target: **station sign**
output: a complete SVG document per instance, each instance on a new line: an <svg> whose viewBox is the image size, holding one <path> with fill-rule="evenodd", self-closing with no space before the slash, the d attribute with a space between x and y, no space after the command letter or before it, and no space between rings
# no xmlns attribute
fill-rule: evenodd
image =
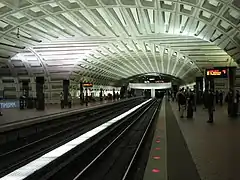
<svg viewBox="0 0 240 180"><path fill-rule="evenodd" d="M91 83L83 83L83 87L93 87L93 84Z"/></svg>
<svg viewBox="0 0 240 180"><path fill-rule="evenodd" d="M160 81L155 81L155 83L164 83L164 81L162 80L158 80Z"/></svg>
<svg viewBox="0 0 240 180"><path fill-rule="evenodd" d="M227 68L215 68L213 69L206 69L206 76L209 76L217 78L227 78Z"/></svg>

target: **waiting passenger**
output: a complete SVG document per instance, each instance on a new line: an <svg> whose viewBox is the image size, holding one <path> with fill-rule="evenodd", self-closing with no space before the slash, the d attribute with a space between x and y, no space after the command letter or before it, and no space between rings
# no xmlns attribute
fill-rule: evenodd
<svg viewBox="0 0 240 180"><path fill-rule="evenodd" d="M205 90L203 94L203 100L204 108L207 109L207 105L208 99L207 100L208 96L208 90Z"/></svg>
<svg viewBox="0 0 240 180"><path fill-rule="evenodd" d="M116 94L116 99L119 100L120 96L118 92Z"/></svg>
<svg viewBox="0 0 240 180"><path fill-rule="evenodd" d="M209 123L213 123L213 119L214 105L214 93L212 89L211 89L208 94L207 96L206 103L208 109L209 119L207 122Z"/></svg>
<svg viewBox="0 0 240 180"><path fill-rule="evenodd" d="M223 92L224 91L220 90L219 95L219 100L221 107L223 104Z"/></svg>
<svg viewBox="0 0 240 180"><path fill-rule="evenodd" d="M1 104L0 106L0 116L4 116L3 115L1 108Z"/></svg>
<svg viewBox="0 0 240 180"><path fill-rule="evenodd" d="M240 94L238 90L236 92L236 114L238 114L239 104L240 98Z"/></svg>
<svg viewBox="0 0 240 180"><path fill-rule="evenodd" d="M234 101L234 97L233 92L234 91L230 90L227 95L226 100L227 98L228 108L228 116L232 116L233 115L233 111L234 107L233 109Z"/></svg>
<svg viewBox="0 0 240 180"><path fill-rule="evenodd" d="M216 99L216 104L218 104L219 100L219 92L220 91L216 90L216 97L215 101Z"/></svg>
<svg viewBox="0 0 240 180"><path fill-rule="evenodd" d="M113 95L113 99L115 102L116 96L116 94L114 90Z"/></svg>
<svg viewBox="0 0 240 180"><path fill-rule="evenodd" d="M86 106L88 106L88 96L86 96L85 99Z"/></svg>
<svg viewBox="0 0 240 180"><path fill-rule="evenodd" d="M176 95L176 97L178 104L178 109L180 113L180 105L178 97L181 91L181 90L180 88Z"/></svg>
<svg viewBox="0 0 240 180"><path fill-rule="evenodd" d="M184 112L186 108L186 95L185 97L184 93L182 88L178 95L178 102L180 106L180 117L183 118Z"/></svg>
<svg viewBox="0 0 240 180"><path fill-rule="evenodd" d="M60 97L61 109L65 108L64 107L64 97L63 92L60 93Z"/></svg>
<svg viewBox="0 0 240 180"><path fill-rule="evenodd" d="M194 100L194 96L193 92L190 92L189 97L187 99L187 118L193 118L193 112Z"/></svg>

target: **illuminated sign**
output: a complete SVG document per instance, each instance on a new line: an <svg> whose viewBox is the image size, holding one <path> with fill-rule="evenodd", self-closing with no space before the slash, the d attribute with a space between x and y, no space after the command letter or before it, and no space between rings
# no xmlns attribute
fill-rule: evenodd
<svg viewBox="0 0 240 180"><path fill-rule="evenodd" d="M161 80L159 81L155 81L155 83L163 83L165 82Z"/></svg>
<svg viewBox="0 0 240 180"><path fill-rule="evenodd" d="M91 83L83 83L83 87L93 87L93 84Z"/></svg>
<svg viewBox="0 0 240 180"><path fill-rule="evenodd" d="M225 68L217 68L215 69L208 69L206 70L206 74L207 76L220 77L227 77L227 69Z"/></svg>
<svg viewBox="0 0 240 180"><path fill-rule="evenodd" d="M19 107L19 101L8 101L4 102L0 102L0 108L3 109L20 108Z"/></svg>

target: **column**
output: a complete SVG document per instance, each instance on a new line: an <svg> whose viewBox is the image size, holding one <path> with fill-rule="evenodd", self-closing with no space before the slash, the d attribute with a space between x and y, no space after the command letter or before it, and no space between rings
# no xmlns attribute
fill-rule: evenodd
<svg viewBox="0 0 240 180"><path fill-rule="evenodd" d="M213 89L211 90L215 91L214 79L215 78L211 77L209 79L209 89Z"/></svg>
<svg viewBox="0 0 240 180"><path fill-rule="evenodd" d="M25 107L32 109L34 105L33 103L33 99L29 97L29 89L30 91L29 86L29 80L23 80L22 83L22 95L25 97L24 102Z"/></svg>
<svg viewBox="0 0 240 180"><path fill-rule="evenodd" d="M89 89L87 88L85 88L85 99L86 105L88 103L89 99Z"/></svg>
<svg viewBox="0 0 240 180"><path fill-rule="evenodd" d="M63 80L63 89L64 103L65 106L68 106L68 101L69 87L69 80Z"/></svg>
<svg viewBox="0 0 240 180"><path fill-rule="evenodd" d="M228 76L229 84L229 90L232 90L233 92L233 96L235 100L236 91L235 93L235 86L236 72L236 68L234 67L229 67L229 72ZM237 110L236 112L234 107L238 106L236 105L234 99L232 103L233 104L229 104L230 106L230 110L231 108L230 112L230 116L232 117L236 116Z"/></svg>
<svg viewBox="0 0 240 180"><path fill-rule="evenodd" d="M22 83L22 87L23 95L27 97L29 96L29 80L23 80Z"/></svg>
<svg viewBox="0 0 240 180"><path fill-rule="evenodd" d="M205 82L205 91L208 91L209 89L209 79L206 77L204 78Z"/></svg>
<svg viewBox="0 0 240 180"><path fill-rule="evenodd" d="M36 109L39 110L43 110L45 109L45 105L44 90L44 81L45 83L44 77L36 77Z"/></svg>
<svg viewBox="0 0 240 180"><path fill-rule="evenodd" d="M155 89L151 89L151 97L154 98L155 96Z"/></svg>
<svg viewBox="0 0 240 180"><path fill-rule="evenodd" d="M80 82L80 104L83 105L84 101L84 93L83 84L84 83Z"/></svg>
<svg viewBox="0 0 240 180"><path fill-rule="evenodd" d="M233 90L235 94L235 86L236 72L236 68L234 67L230 67L229 70L228 81L229 79L229 90Z"/></svg>

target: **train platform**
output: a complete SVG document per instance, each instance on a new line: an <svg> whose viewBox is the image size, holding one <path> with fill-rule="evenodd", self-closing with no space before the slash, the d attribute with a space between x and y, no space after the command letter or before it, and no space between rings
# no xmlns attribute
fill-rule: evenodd
<svg viewBox="0 0 240 180"><path fill-rule="evenodd" d="M221 107L217 105L214 114L214 124L205 123L208 119L208 114L207 110L204 110L202 106L198 106L193 119L179 118L178 105L174 102L167 102L166 107L167 144L168 174L169 180L179 179L210 180L239 180L240 145L239 141L240 135L240 118L229 118L227 114L227 107L223 106Z"/></svg>
<svg viewBox="0 0 240 180"><path fill-rule="evenodd" d="M3 115L4 116L0 116L0 132L7 130L12 130L10 129L18 128L22 126L29 125L39 122L45 121L62 115L74 113L74 112L78 111L80 112L85 110L103 106L107 104L109 104L117 102L118 101L110 101L104 100L106 101L89 103L88 106L77 104L73 104L71 109L67 108L61 109L59 104L46 105L45 110L43 111L39 111L35 109L26 109L22 110L18 109L2 109Z"/></svg>

